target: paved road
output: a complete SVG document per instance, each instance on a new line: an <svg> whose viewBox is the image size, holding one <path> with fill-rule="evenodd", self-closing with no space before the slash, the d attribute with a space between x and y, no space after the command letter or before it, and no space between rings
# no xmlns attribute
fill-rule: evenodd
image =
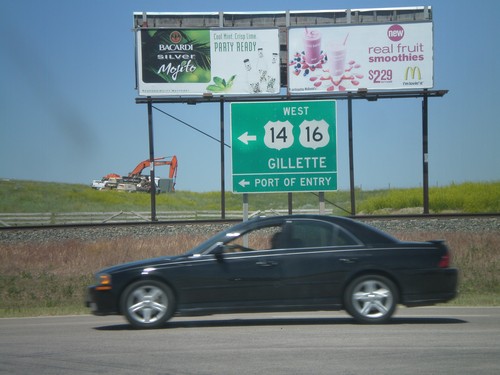
<svg viewBox="0 0 500 375"><path fill-rule="evenodd" d="M0 319L0 374L137 374L192 375L252 374L267 375L282 374L327 375L382 374L500 374L500 307L481 308L438 307L428 308L400 309L391 324L380 326L368 326L356 324L343 312L327 313L238 314L188 318L175 318L163 329L148 331L132 330L121 317L76 316L8 319Z"/></svg>

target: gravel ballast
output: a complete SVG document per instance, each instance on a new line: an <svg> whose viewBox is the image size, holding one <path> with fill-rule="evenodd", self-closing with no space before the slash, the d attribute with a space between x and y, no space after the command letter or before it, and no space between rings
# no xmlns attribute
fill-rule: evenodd
<svg viewBox="0 0 500 375"><path fill-rule="evenodd" d="M24 229L16 228L1 228L0 233L0 243L7 244L28 242L47 243L58 241L76 240L83 241L94 241L126 237L139 238L167 236L177 234L186 234L208 236L235 224L226 222L198 223L189 222L172 224L168 223L152 223L141 225L117 225L66 227L56 227L52 228L46 227ZM388 218L357 218L359 220L390 233L415 232L447 232L478 233L487 232L500 233L500 216L434 217Z"/></svg>

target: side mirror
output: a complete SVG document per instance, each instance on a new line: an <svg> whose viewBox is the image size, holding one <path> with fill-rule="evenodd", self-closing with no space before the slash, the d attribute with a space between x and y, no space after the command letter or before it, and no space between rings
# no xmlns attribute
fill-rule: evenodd
<svg viewBox="0 0 500 375"><path fill-rule="evenodd" d="M221 242L219 243L217 243L213 250L211 252L218 261L223 261L224 257L224 251L225 247L223 243Z"/></svg>

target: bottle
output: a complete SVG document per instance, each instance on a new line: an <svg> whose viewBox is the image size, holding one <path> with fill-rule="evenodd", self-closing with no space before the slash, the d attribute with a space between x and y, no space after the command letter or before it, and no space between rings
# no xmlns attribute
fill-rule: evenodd
<svg viewBox="0 0 500 375"><path fill-rule="evenodd" d="M258 56L257 69L259 76L259 81L260 85L263 89L267 87L268 71L267 63L264 57L263 48L258 48Z"/></svg>
<svg viewBox="0 0 500 375"><path fill-rule="evenodd" d="M257 72L253 70L249 59L245 59L244 62L246 74L246 80L248 88L248 92L251 93L259 93L260 91L259 78Z"/></svg>
<svg viewBox="0 0 500 375"><path fill-rule="evenodd" d="M274 74L279 74L278 57L278 53L273 53L271 65L271 67L269 71L269 75L267 77L267 92L272 93L273 93L277 92L276 85L276 76L272 77L270 74Z"/></svg>

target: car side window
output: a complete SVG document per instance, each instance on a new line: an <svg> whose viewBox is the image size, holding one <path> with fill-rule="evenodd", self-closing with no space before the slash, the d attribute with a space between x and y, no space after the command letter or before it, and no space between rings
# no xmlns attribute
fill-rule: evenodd
<svg viewBox="0 0 500 375"><path fill-rule="evenodd" d="M303 248L310 247L332 247L354 245L361 244L356 238L339 226L334 224L317 220L293 220L282 225L275 225L258 228L234 238L226 243L224 249L225 253L230 253L252 251L259 251L273 249Z"/></svg>
<svg viewBox="0 0 500 375"><path fill-rule="evenodd" d="M342 228L332 223L328 223L315 220L304 220L302 221L295 221L286 225L284 231L289 239L289 247L328 247L337 246L356 245L360 243L351 235Z"/></svg>
<svg viewBox="0 0 500 375"><path fill-rule="evenodd" d="M233 239L225 244L225 252L230 253L234 252L267 250L277 248L277 244L281 231L281 226L275 225L262 227L246 233Z"/></svg>

